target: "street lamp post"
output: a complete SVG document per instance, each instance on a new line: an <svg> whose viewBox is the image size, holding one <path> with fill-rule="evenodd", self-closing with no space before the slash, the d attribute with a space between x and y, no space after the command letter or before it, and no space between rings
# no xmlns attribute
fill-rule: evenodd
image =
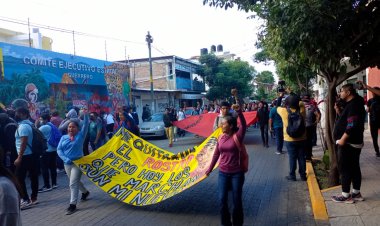
<svg viewBox="0 0 380 226"><path fill-rule="evenodd" d="M151 50L151 44L153 41L153 37L151 36L149 30L148 33L146 36L146 41L148 45L149 55L149 60L150 78L150 89L151 99L152 113L156 112L155 111L154 99L153 86L153 76L152 67Z"/></svg>

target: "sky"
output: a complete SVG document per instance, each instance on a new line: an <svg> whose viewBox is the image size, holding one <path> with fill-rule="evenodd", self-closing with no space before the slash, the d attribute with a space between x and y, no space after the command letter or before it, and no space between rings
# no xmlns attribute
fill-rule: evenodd
<svg viewBox="0 0 380 226"><path fill-rule="evenodd" d="M254 45L257 40L257 33L261 23L256 20L246 18L253 13L246 13L235 8L227 10L205 6L202 0L112 0L106 1L102 0L11 0L2 5L2 12L0 19L0 27L18 31L28 33L28 26L5 22L1 19L8 18L24 21L29 20L32 25L39 24L87 34L90 35L76 35L44 29L40 29L41 34L53 39L53 51L70 54L74 54L74 42L75 44L75 55L112 61L117 60L148 58L148 49L145 39L148 30L153 37L152 50L152 57L175 55L182 58L188 58L199 55L201 47L210 50L211 45L223 45L225 51L229 51L254 66L257 71L269 70L275 72L274 65L267 66L253 63L252 57L257 51Z"/></svg>

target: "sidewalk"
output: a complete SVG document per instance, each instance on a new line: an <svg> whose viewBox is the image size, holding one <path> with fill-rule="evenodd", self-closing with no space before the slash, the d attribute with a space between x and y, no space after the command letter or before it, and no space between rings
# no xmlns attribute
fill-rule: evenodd
<svg viewBox="0 0 380 226"><path fill-rule="evenodd" d="M362 175L362 181L361 192L366 201L353 203L352 204L336 203L331 200L331 195L341 194L341 186L327 189L322 192L325 202L331 226L345 226L356 225L360 226L365 225L365 226L380 225L380 158L375 156L375 154L369 130L366 128L364 135L364 142L365 144L362 150L360 158L360 163Z"/></svg>

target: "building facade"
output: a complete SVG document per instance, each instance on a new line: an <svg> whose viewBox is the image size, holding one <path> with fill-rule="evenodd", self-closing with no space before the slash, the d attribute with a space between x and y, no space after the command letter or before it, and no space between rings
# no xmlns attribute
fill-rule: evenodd
<svg viewBox="0 0 380 226"><path fill-rule="evenodd" d="M128 62L120 61L120 63L125 63L129 65L130 69L131 80L132 90L131 88L133 102L137 108L137 112L141 115L142 107L148 105L153 112L163 112L166 107L185 107L196 106L199 101L201 104L204 99L205 85L204 78L198 75L197 71L201 66L199 63L175 56L152 57L153 98L153 102L151 96L150 83L150 73L149 58L128 60Z"/></svg>

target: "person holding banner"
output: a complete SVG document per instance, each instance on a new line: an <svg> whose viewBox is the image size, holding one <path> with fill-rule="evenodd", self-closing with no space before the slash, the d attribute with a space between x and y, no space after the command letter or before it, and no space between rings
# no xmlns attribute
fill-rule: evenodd
<svg viewBox="0 0 380 226"><path fill-rule="evenodd" d="M70 215L77 210L76 205L78 200L79 190L82 192L81 200L85 201L90 193L84 186L80 180L82 175L81 169L72 162L83 157L83 146L84 140L87 134L89 125L89 115L86 108L83 112L84 118L84 122L82 127L79 132L80 127L79 122L75 120L71 121L68 125L68 134L62 136L57 148L57 153L64 163L64 167L70 182L69 184L71 193L70 200L70 204L66 212L66 215Z"/></svg>
<svg viewBox="0 0 380 226"><path fill-rule="evenodd" d="M209 175L217 162L219 158L219 173L218 186L220 203L221 225L243 225L244 219L242 201L242 190L245 178L244 173L243 164L241 164L240 152L240 148L237 143L243 144L247 125L241 109L240 103L237 97L237 92L235 88L233 94L235 97L237 103L231 106L237 113L241 123L240 127L237 126L237 118L232 116L227 116L223 119L222 126L223 134L218 139L218 143L214 152L213 158L209 167L206 173L207 177ZM228 190L232 185L233 201L232 224L228 204ZM236 138L238 142L235 141Z"/></svg>

